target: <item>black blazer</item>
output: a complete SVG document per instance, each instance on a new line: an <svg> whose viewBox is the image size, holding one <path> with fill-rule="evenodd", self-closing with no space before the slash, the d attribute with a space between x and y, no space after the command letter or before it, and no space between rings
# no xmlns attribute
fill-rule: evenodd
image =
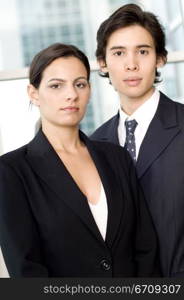
<svg viewBox="0 0 184 300"><path fill-rule="evenodd" d="M0 160L0 242L7 267L11 277L114 277L157 276L156 270L157 262L156 252L157 244L155 232L147 208L137 185L134 168L131 161L124 150L120 147L109 143L95 142L90 141L84 134L80 133L82 139L86 145L96 166L102 181L107 198L108 210L108 219L106 240L104 241L93 218L85 196L80 190L44 135L41 130L29 144L2 156Z"/></svg>
<svg viewBox="0 0 184 300"><path fill-rule="evenodd" d="M184 277L184 105L173 101L161 93L159 104L155 115L151 122L140 149L136 166L138 177L146 198L157 232L159 239L161 263L164 276L179 276ZM100 127L91 137L96 140L109 141L119 145L117 129L119 121L119 115L117 115Z"/></svg>

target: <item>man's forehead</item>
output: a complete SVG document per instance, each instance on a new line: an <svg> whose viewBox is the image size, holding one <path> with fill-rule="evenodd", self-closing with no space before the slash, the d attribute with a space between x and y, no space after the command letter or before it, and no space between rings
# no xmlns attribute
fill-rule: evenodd
<svg viewBox="0 0 184 300"><path fill-rule="evenodd" d="M143 27L139 25L133 25L131 26L120 28L111 33L107 41L107 45L116 42L116 44L119 40L119 45L124 46L123 43L124 44L136 44L134 45L145 44L149 44L153 43L153 38L151 34L148 30Z"/></svg>

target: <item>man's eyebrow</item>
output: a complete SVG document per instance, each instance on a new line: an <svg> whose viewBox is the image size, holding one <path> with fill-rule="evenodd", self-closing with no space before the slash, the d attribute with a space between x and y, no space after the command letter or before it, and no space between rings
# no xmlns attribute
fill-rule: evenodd
<svg viewBox="0 0 184 300"><path fill-rule="evenodd" d="M136 48L153 48L151 45L147 44L139 44L141 45L137 45Z"/></svg>
<svg viewBox="0 0 184 300"><path fill-rule="evenodd" d="M127 47L120 45L122 46L117 46L119 45L115 46L114 46L110 48L110 51L115 50L123 50L127 48ZM140 48L152 48L152 46L148 44L139 44L141 45L137 45L134 47L139 49Z"/></svg>
<svg viewBox="0 0 184 300"><path fill-rule="evenodd" d="M109 49L111 50L116 50L121 49L125 49L127 47L121 46L114 46Z"/></svg>

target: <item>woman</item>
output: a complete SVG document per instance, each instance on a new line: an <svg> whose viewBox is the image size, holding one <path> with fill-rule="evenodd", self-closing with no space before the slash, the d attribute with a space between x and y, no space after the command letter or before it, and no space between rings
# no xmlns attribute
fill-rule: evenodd
<svg viewBox="0 0 184 300"><path fill-rule="evenodd" d="M7 267L11 277L118 277L153 276L157 275L157 257L156 252L157 244L154 229L137 184L134 170L131 160L126 152L120 147L108 143L92 142L79 129L79 124L85 113L90 94L90 86L89 82L90 68L86 56L76 47L57 43L43 50L35 56L30 68L30 83L28 87L28 92L31 102L39 108L41 117L41 128L33 140L28 144L10 153L3 155L0 160L0 242Z"/></svg>

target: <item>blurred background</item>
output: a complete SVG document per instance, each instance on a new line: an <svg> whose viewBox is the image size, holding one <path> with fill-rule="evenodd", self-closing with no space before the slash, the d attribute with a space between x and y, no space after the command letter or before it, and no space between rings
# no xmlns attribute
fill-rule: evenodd
<svg viewBox="0 0 184 300"><path fill-rule="evenodd" d="M81 128L86 134L90 134L101 124L117 112L118 106L118 98L112 87L108 83L108 79L100 78L98 74L98 67L95 60L96 40L96 33L100 23L119 7L128 3L136 3L146 10L153 11L158 17L165 29L167 38L167 48L169 52L169 61L165 67L161 70L163 81L158 88L167 94L171 98L180 102L184 102L184 86L183 82L184 68L184 0L150 0L134 1L112 0L10 0L7 1L0 0L0 117L0 154L10 151L28 142L34 135L35 124L39 115L36 108L29 109L29 100L26 92L28 67L33 57L37 52L51 44L57 42L75 44L85 52L90 59L91 71L92 94L86 117L81 124Z"/></svg>
<svg viewBox="0 0 184 300"><path fill-rule="evenodd" d="M146 10L149 10L155 13L165 28L167 39L167 49L169 53L167 65L161 70L163 82L157 87L174 100L184 103L184 0L156 0L134 1L112 0L10 0L7 1L0 0L0 155L17 148L31 140L35 133L35 125L39 117L37 109L33 107L30 109L26 89L28 81L27 77L28 71L28 67L33 57L37 52L51 44L57 42L75 44L85 52L90 59L91 69L91 74L92 94L86 117L81 123L81 127L86 134L90 134L101 124L117 112L118 108L118 97L112 86L108 84L108 79L100 78L98 74L98 67L95 60L96 40L96 33L99 26L109 15L122 5L129 3L136 3ZM0 254L0 277L4 277L8 276L2 257Z"/></svg>

